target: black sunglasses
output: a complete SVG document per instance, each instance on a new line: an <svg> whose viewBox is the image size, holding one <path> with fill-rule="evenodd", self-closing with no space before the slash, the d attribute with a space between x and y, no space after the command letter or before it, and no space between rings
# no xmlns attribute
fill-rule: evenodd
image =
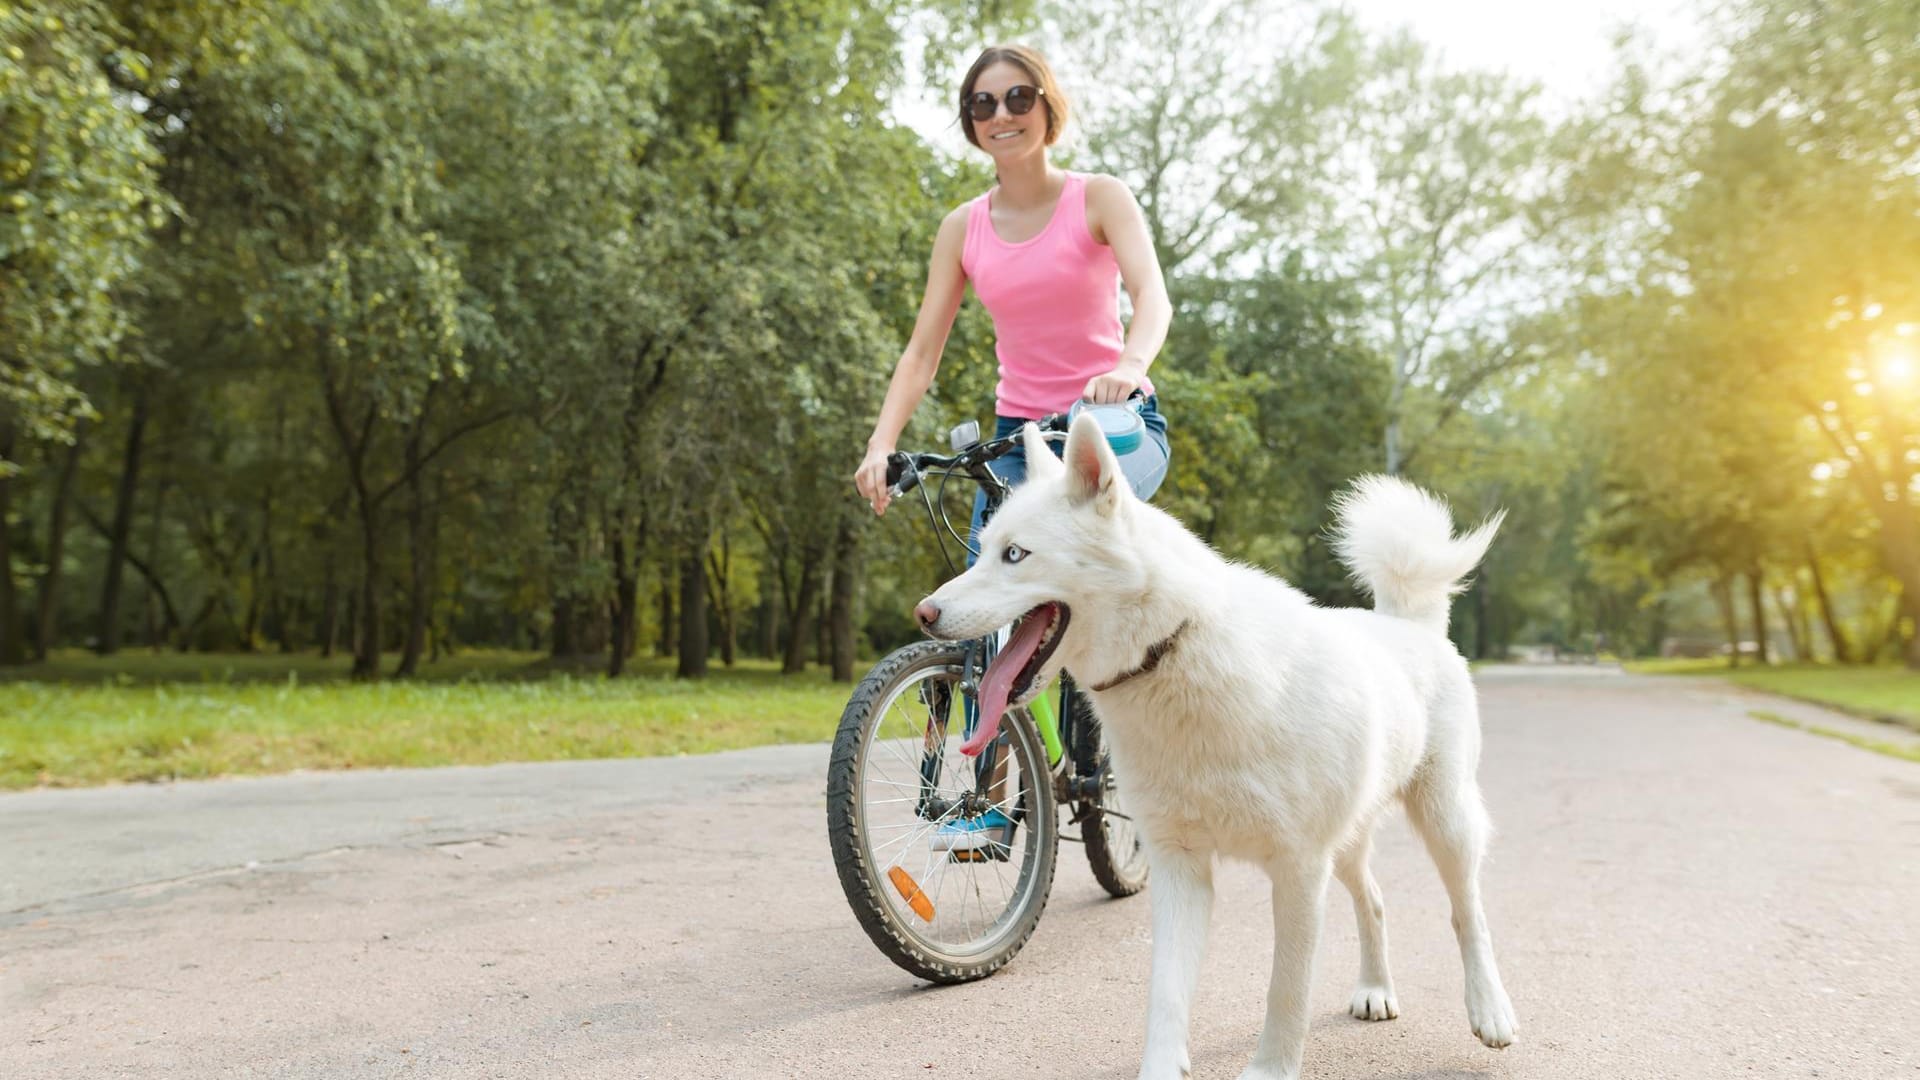
<svg viewBox="0 0 1920 1080"><path fill-rule="evenodd" d="M963 98L961 111L976 123L989 121L994 117L1003 99L1009 115L1020 116L1029 113L1044 94L1044 90L1030 85L1017 85L1006 90L1002 99L981 90Z"/></svg>

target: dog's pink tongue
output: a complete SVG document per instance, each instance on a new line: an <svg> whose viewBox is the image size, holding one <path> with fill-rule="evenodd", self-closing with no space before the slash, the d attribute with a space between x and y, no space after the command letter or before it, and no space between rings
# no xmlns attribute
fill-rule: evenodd
<svg viewBox="0 0 1920 1080"><path fill-rule="evenodd" d="M1018 625L1006 644L989 664L983 676L978 698L980 713L974 735L962 744L961 751L968 756L977 756L996 737L1009 701L1013 681L1036 652L1044 636L1050 620L1044 613L1036 612L1031 614Z"/></svg>

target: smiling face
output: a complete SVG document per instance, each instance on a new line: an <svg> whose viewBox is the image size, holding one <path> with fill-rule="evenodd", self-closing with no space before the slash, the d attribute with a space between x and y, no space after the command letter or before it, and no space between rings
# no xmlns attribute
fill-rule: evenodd
<svg viewBox="0 0 1920 1080"><path fill-rule="evenodd" d="M999 103L992 119L974 121L975 138L980 146L997 161L1009 160L1042 150L1048 143L1048 105L1044 97L1026 114L1018 116L1012 114L1005 101L1006 93L1014 87L1038 87L1038 81L1016 64L1003 61L987 67L975 82L973 92L991 94Z"/></svg>
<svg viewBox="0 0 1920 1080"><path fill-rule="evenodd" d="M1067 102L1044 57L1028 47L1016 46L995 46L984 51L974 62L960 88L961 124L968 139L1000 162L1038 152L1057 140L1067 119ZM1026 114L1015 116L1005 103L1006 92L1015 87L1031 87L1040 91L1038 102ZM991 94L996 104L994 116L976 121L963 106L968 99L978 93Z"/></svg>

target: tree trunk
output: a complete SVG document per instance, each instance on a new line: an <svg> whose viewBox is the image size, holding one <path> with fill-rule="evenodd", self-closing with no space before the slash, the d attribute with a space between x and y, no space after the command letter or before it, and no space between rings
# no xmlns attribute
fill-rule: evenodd
<svg viewBox="0 0 1920 1080"><path fill-rule="evenodd" d="M1906 589L1902 595L1902 606L1908 627L1902 630L1900 619L1894 620L1893 640L1899 640L1901 634L1906 635L1903 658L1907 668L1920 672L1920 590Z"/></svg>
<svg viewBox="0 0 1920 1080"><path fill-rule="evenodd" d="M1905 663L1911 670L1920 671L1920 512L1905 498L1890 499L1883 498L1883 483L1892 485L1887 490L1903 493L1920 473L1913 465L1895 464L1889 471L1876 468L1854 469L1851 474L1862 487L1861 494L1881 524L1880 535L1883 568L1902 589L1901 609L1914 623L1914 633L1907 637L1902 655ZM1896 437L1901 433L1903 416L1896 417L1892 411L1882 411ZM1893 620L1891 642L1898 642L1903 631L1898 615ZM1901 447L1903 440L1889 438L1889 448Z"/></svg>
<svg viewBox="0 0 1920 1080"><path fill-rule="evenodd" d="M164 456L157 464L160 470L155 478L153 507L148 520L148 562L144 565L129 554L129 560L147 581L146 605L149 610L149 646L156 654L163 647L162 636L176 651L187 652L181 619L163 582L164 561L166 552L162 542L169 495L173 486L167 460ZM152 611L156 598L160 606L161 635L153 635L152 630L154 622Z"/></svg>
<svg viewBox="0 0 1920 1080"><path fill-rule="evenodd" d="M1410 378L1412 361L1411 352L1402 339L1405 332L1396 319L1394 353L1395 370L1388 403L1385 430L1385 472L1390 475L1399 475L1403 465L1402 403L1405 397L1405 388Z"/></svg>
<svg viewBox="0 0 1920 1080"><path fill-rule="evenodd" d="M610 628L611 637L619 642L623 661L631 661L637 655L640 617L638 596L641 572L640 561L649 536L644 515L639 530L631 537L631 555L619 558L615 564L621 568L621 576L617 582L619 593L619 626Z"/></svg>
<svg viewBox="0 0 1920 1080"><path fill-rule="evenodd" d="M1756 639L1757 661L1763 666L1770 665L1771 661L1768 633L1768 625L1763 600L1762 574L1758 567L1750 568L1746 575L1753 628Z"/></svg>
<svg viewBox="0 0 1920 1080"><path fill-rule="evenodd" d="M1649 627L1649 635L1644 644L1644 654L1657 657L1661 655L1668 628L1668 602L1664 595L1654 601Z"/></svg>
<svg viewBox="0 0 1920 1080"><path fill-rule="evenodd" d="M730 586L731 576L731 547L728 532L723 527L717 552L709 549L707 554L710 586L708 598L718 617L721 633L721 650L723 665L733 669L737 660L737 615Z"/></svg>
<svg viewBox="0 0 1920 1080"><path fill-rule="evenodd" d="M349 589L346 594L344 628L346 642L350 650L357 650L359 631L359 599L357 590Z"/></svg>
<svg viewBox="0 0 1920 1080"><path fill-rule="evenodd" d="M583 561L583 517L574 507L575 473L571 470L562 476L559 490L548 504L548 530L549 550L555 554L549 561L549 587L551 598L551 624L550 655L555 661L576 657L581 653L572 570Z"/></svg>
<svg viewBox="0 0 1920 1080"><path fill-rule="evenodd" d="M96 652L104 656L117 652L120 632L120 604L123 573L142 457L144 430L149 419L150 401L148 389L143 385L136 392L116 495L115 511L108 539L109 549L105 570Z"/></svg>
<svg viewBox="0 0 1920 1080"><path fill-rule="evenodd" d="M1791 602L1784 587L1777 586L1772 589L1774 601L1788 632L1789 644L1793 653L1792 660L1809 661L1814 660L1805 622L1795 604Z"/></svg>
<svg viewBox="0 0 1920 1080"><path fill-rule="evenodd" d="M1491 649L1491 636L1488 621L1489 605L1487 601L1488 587L1488 571L1484 562L1471 588L1470 598L1474 617L1474 638L1472 655L1477 659L1487 659Z"/></svg>
<svg viewBox="0 0 1920 1080"><path fill-rule="evenodd" d="M576 656L578 652L574 621L574 599L569 595L555 594L551 600L551 627L550 656L557 660Z"/></svg>
<svg viewBox="0 0 1920 1080"><path fill-rule="evenodd" d="M409 498L406 516L410 557L407 628L401 658L395 670L395 677L415 676L426 647L426 635L431 601L432 556L428 517L430 512L425 491L426 483L420 458L426 423L424 414L405 442L405 463Z"/></svg>
<svg viewBox="0 0 1920 1080"><path fill-rule="evenodd" d="M1730 650L1728 666L1738 668L1740 660L1740 638L1737 614L1733 598L1733 589L1730 577L1721 576L1712 583L1710 591L1720 614Z"/></svg>
<svg viewBox="0 0 1920 1080"><path fill-rule="evenodd" d="M673 655L677 647L677 628L673 594L677 565L670 557L662 568L659 584L658 602L659 632L656 642L655 651L656 656L662 658Z"/></svg>
<svg viewBox="0 0 1920 1080"><path fill-rule="evenodd" d="M833 681L852 682L854 675L854 644L853 613L859 556L858 545L860 532L851 523L843 522L837 542L829 611L829 634L831 641L831 670Z"/></svg>
<svg viewBox="0 0 1920 1080"><path fill-rule="evenodd" d="M1838 620L1821 572L1819 555L1810 539L1806 545L1806 556L1819 609L1836 662L1850 665L1855 659L1853 648Z"/></svg>
<svg viewBox="0 0 1920 1080"><path fill-rule="evenodd" d="M376 511L363 489L355 500L360 512L362 551L362 576L356 612L357 633L351 677L360 680L377 680L379 675L382 646L382 618L379 594L380 554Z"/></svg>
<svg viewBox="0 0 1920 1080"><path fill-rule="evenodd" d="M43 662L47 659L56 631L58 590L63 566L65 538L73 488L83 448L81 439L84 432L84 427L75 431L75 441L68 450L56 488L51 509L47 553L47 568L40 582L36 636L36 658Z"/></svg>
<svg viewBox="0 0 1920 1080"><path fill-rule="evenodd" d="M26 657L16 591L11 568L11 536L9 522L13 483L10 473L0 472L0 664L15 665L23 663ZM16 438L11 422L0 423L0 462L13 461Z"/></svg>
<svg viewBox="0 0 1920 1080"><path fill-rule="evenodd" d="M155 563L146 562L129 548L126 555L127 562L142 576L148 587L149 603L158 600L163 621L162 632L168 634L178 634L175 644L179 651L189 651L188 630L197 628L214 610L216 603L212 595L206 598L202 612L191 625L183 623ZM110 535L109 526L88 510L84 503L76 503L89 524L103 539ZM156 516L163 508L165 488L163 484L155 509ZM157 639L153 647L159 648Z"/></svg>
<svg viewBox="0 0 1920 1080"><path fill-rule="evenodd" d="M814 642L814 655L815 663L820 666L827 666L830 662L829 631L828 633L830 595L834 586L830 571L827 582L829 596L821 596L817 608L811 612L809 620Z"/></svg>
<svg viewBox="0 0 1920 1080"><path fill-rule="evenodd" d="M780 655L778 638L780 602L779 592L780 578L778 574L762 573L762 594L758 617L759 655L766 659L774 659Z"/></svg>
<svg viewBox="0 0 1920 1080"><path fill-rule="evenodd" d="M285 657L298 651L301 640L294 628L296 623L305 624L305 597L297 597L290 601L280 597L276 591L276 601L270 617L274 625L273 635L279 653Z"/></svg>
<svg viewBox="0 0 1920 1080"><path fill-rule="evenodd" d="M706 595L706 564L700 549L705 546L703 540L694 545L688 555L681 560L679 643L677 675L682 678L701 678L706 674L709 648Z"/></svg>
<svg viewBox="0 0 1920 1080"><path fill-rule="evenodd" d="M262 581L260 552L256 550L248 558L248 576L249 590L248 603L240 636L240 648L242 652L251 653L257 651L257 640L260 629L262 602Z"/></svg>
<svg viewBox="0 0 1920 1080"><path fill-rule="evenodd" d="M794 595L789 598L786 622L788 634L782 668L783 674L796 674L805 670L807 649L811 636L812 614L818 583L817 560L809 553L803 553L800 580Z"/></svg>
<svg viewBox="0 0 1920 1080"><path fill-rule="evenodd" d="M320 619L318 637L321 644L321 657L326 660L332 657L337 647L339 626L339 591L336 573L336 556L330 547L325 557Z"/></svg>
<svg viewBox="0 0 1920 1080"><path fill-rule="evenodd" d="M610 613L611 633L609 642L607 675L611 678L621 676L627 659L633 654L637 632L637 570L628 554L625 527L616 524L613 529L611 552L615 579Z"/></svg>

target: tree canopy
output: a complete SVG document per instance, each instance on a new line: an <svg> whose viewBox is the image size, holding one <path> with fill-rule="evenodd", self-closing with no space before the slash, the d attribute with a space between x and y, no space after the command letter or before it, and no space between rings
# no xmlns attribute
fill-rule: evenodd
<svg viewBox="0 0 1920 1080"><path fill-rule="evenodd" d="M1122 178L1137 194L1167 273L1177 317L1155 372L1175 451L1162 502L1224 552L1271 567L1328 603L1357 600L1324 541L1328 497L1360 472L1396 470L1449 496L1464 521L1505 506L1510 521L1454 623L1474 656L1530 641L1581 651L1711 648L1859 661L1920 651L1920 8L1909 2L1747 0L1716 10L1707 62L1674 66L1627 38L1607 94L1555 113L1524 80L1453 67L1407 32L1369 32L1345 12L1287 0L1195 4L840 0L466 0L304 0L289 4L29 0L0 8L0 663L67 646L348 651L360 676L403 675L464 644L534 648L617 675L641 649L672 656L685 677L751 653L852 677L857 658L914 636L908 611L948 568L912 503L875 522L849 480L917 308L938 221L993 182L982 157L951 158L901 119L904 101L948 101L973 48L997 37L1033 39L1055 59L1077 106L1060 162ZM943 446L946 426L991 409L992 323L969 300L907 443Z"/></svg>

